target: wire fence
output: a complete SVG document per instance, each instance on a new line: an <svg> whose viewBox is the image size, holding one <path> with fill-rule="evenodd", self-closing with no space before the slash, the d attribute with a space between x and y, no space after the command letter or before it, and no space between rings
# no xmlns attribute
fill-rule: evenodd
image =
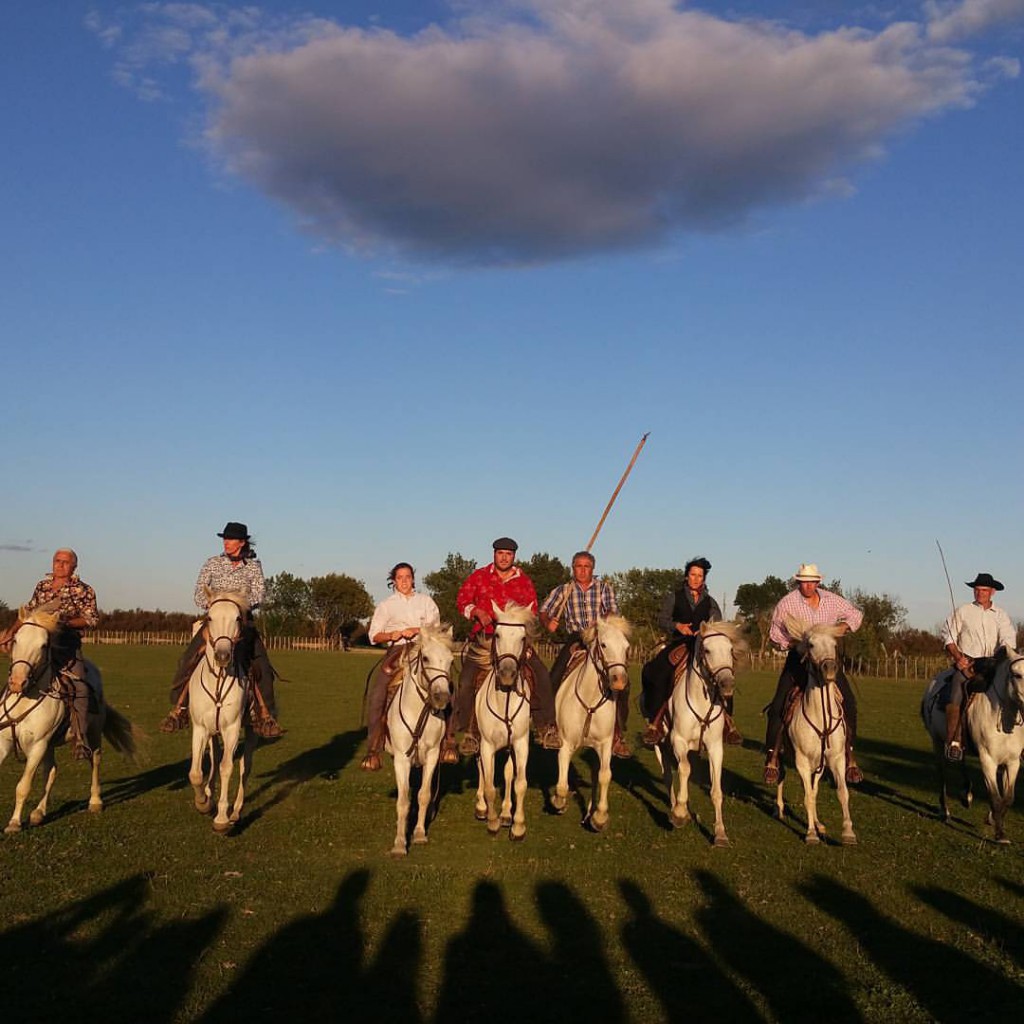
<svg viewBox="0 0 1024 1024"><path fill-rule="evenodd" d="M871 658L859 657L845 658L846 670L853 675L899 680L927 680L950 665L944 656L911 656L895 653ZM98 631L85 634L83 642L96 644L186 646L192 637L190 632L120 631ZM269 651L321 651L381 653L380 649L361 647L347 648L340 637L315 638L274 635L263 635L265 646ZM757 671L780 672L785 656L779 652L750 653L750 669ZM652 656L655 646L637 645L630 649L630 664L642 664ZM535 644L538 653L548 663L558 654L559 644L541 641Z"/></svg>

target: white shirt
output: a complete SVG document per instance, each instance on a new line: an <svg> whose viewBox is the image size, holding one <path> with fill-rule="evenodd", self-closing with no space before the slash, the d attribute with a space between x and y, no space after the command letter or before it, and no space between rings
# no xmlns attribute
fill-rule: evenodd
<svg viewBox="0 0 1024 1024"><path fill-rule="evenodd" d="M1013 649L1016 641L1016 632L1006 611L993 605L986 610L975 601L958 608L944 623L941 633L943 645L954 643L963 654L971 658L993 656L1000 645Z"/></svg>
<svg viewBox="0 0 1024 1024"><path fill-rule="evenodd" d="M440 612L431 596L414 591L408 596L396 592L378 605L371 620L368 632L371 645L375 636L382 632L395 632L410 628L417 628L427 625L440 626ZM397 643L409 643L409 639L403 638Z"/></svg>

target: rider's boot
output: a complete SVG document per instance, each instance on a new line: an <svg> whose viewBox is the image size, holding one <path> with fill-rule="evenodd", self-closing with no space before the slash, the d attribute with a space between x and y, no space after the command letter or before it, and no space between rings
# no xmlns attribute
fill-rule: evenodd
<svg viewBox="0 0 1024 1024"><path fill-rule="evenodd" d="M964 756L962 742L960 736L961 710L959 705L950 703L945 709L947 729L946 733L945 756L949 761L958 762L962 760Z"/></svg>
<svg viewBox="0 0 1024 1024"><path fill-rule="evenodd" d="M159 725L159 730L164 733L172 733L186 727L189 721L188 704L188 691L186 687L182 692L177 704L161 721Z"/></svg>
<svg viewBox="0 0 1024 1024"><path fill-rule="evenodd" d="M464 756L470 757L475 756L479 753L479 733L477 725L475 709L475 702L469 713L469 721L462 740L459 744L458 748L458 752Z"/></svg>
<svg viewBox="0 0 1024 1024"><path fill-rule="evenodd" d="M378 721L371 732L368 741L368 750L360 765L361 769L367 771L380 771L382 764L380 755L383 745L383 721Z"/></svg>
<svg viewBox="0 0 1024 1024"><path fill-rule="evenodd" d="M864 777L863 772L857 764L855 759L852 741L847 744L846 753L846 783L855 785L864 782Z"/></svg>
<svg viewBox="0 0 1024 1024"><path fill-rule="evenodd" d="M267 739L280 738L285 733L271 711L258 686L253 686L253 699L251 705L250 721L254 731L260 738Z"/></svg>
<svg viewBox="0 0 1024 1024"><path fill-rule="evenodd" d="M734 745L741 746L743 743L743 737L737 728L731 715L728 711L723 711L724 717L724 742L729 745Z"/></svg>
<svg viewBox="0 0 1024 1024"><path fill-rule="evenodd" d="M562 745L562 741L556 724L552 722L545 725L538 726L536 730L536 736L537 740L545 749L554 750L560 749Z"/></svg>
<svg viewBox="0 0 1024 1024"><path fill-rule="evenodd" d="M633 757L633 752L625 738L628 719L629 706L627 693L623 692L616 696L615 700L616 708L616 716L614 733L613 737L612 756L627 759Z"/></svg>
<svg viewBox="0 0 1024 1024"><path fill-rule="evenodd" d="M455 739L455 713L450 706L446 713L446 727L444 736L442 740L440 759L440 764L457 764L459 760L458 748Z"/></svg>
<svg viewBox="0 0 1024 1024"><path fill-rule="evenodd" d="M764 784L769 785L777 785L779 781L779 757L783 726L783 720L772 713L770 708L765 740L766 752L766 758L764 768Z"/></svg>
<svg viewBox="0 0 1024 1024"><path fill-rule="evenodd" d="M665 721L668 711L668 700L659 708L643 733L642 742L645 747L652 749L661 741L665 733Z"/></svg>

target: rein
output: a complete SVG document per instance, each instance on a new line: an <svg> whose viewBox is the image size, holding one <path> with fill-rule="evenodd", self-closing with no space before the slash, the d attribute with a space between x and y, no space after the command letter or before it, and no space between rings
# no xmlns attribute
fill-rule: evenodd
<svg viewBox="0 0 1024 1024"><path fill-rule="evenodd" d="M808 681L813 675L819 684L813 688L819 690L823 726L820 730L808 715L808 693L812 688L809 684L801 698L801 713L806 723L818 737L820 742L820 752L818 764L811 775L822 775L826 766L826 752L829 739L842 725L845 729L845 715L842 700L837 696L834 702L830 698L831 688L836 685L825 680L821 674L821 668L830 664L838 665L837 658L825 658L820 664L816 663L806 653L803 658L808 668ZM832 714L833 703L838 710L838 714Z"/></svg>
<svg viewBox="0 0 1024 1024"><path fill-rule="evenodd" d="M715 703L715 698L720 692L718 677L723 671L732 671L733 665L723 665L716 669L711 669L704 653L703 636L699 645L699 655L688 661L684 683L684 694L688 708L701 727L698 739L698 751L704 742L704 736L710 725L724 714L724 706ZM709 703L705 715L700 715L692 703L689 686L689 680L694 672L704 684L704 692ZM725 634L714 633L707 636L725 636Z"/></svg>
<svg viewBox="0 0 1024 1024"><path fill-rule="evenodd" d="M415 726L410 726L404 714L400 693L398 708L399 718L411 737L411 741L405 753L405 757L411 757L419 743L428 718L432 715L439 716L442 712L431 707L429 703L430 691L436 682L443 679L448 683L449 693L451 692L451 677L448 671L436 671L430 676L424 670L422 652L417 650L415 660L407 657L402 679L402 691L404 692L406 680L411 678L414 685L416 695L420 698L422 705ZM426 685L421 685L420 676L425 678Z"/></svg>
<svg viewBox="0 0 1024 1024"><path fill-rule="evenodd" d="M581 742L588 738L593 716L602 707L614 699L610 695L611 687L610 678L611 670L615 668L629 668L624 662L608 662L601 647L599 639L596 635L591 643L583 643L588 659L575 670L574 696L586 714L581 737ZM580 691L580 687L585 675L584 670L588 662L593 665L598 677L598 688L599 696L597 702L592 705L586 701Z"/></svg>
<svg viewBox="0 0 1024 1024"><path fill-rule="evenodd" d="M235 662L235 649L241 634L242 619L241 608L235 601L225 597L220 597L211 602L207 610L220 602L233 605L239 613L236 622L238 628L234 637L226 635L211 637L209 616L204 627L206 638L206 648L198 682L215 707L214 735L220 734L220 720L222 707L235 685L243 688L243 718L247 683L240 682L239 666ZM226 640L230 643L232 654L230 665L235 671L231 674L227 673L229 666L220 667L210 662L210 653L219 640ZM214 691L207 684L206 668L213 673L216 686ZM226 680L229 680L227 688L223 688Z"/></svg>

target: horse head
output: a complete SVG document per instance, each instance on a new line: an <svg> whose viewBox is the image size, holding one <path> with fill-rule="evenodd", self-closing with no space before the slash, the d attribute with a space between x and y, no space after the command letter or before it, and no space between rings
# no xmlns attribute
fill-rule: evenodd
<svg viewBox="0 0 1024 1024"><path fill-rule="evenodd" d="M49 661L49 643L51 634L59 627L59 602L54 600L29 611L23 607L19 610L18 619L21 624L13 639L8 687L12 693L19 694L29 687Z"/></svg>
<svg viewBox="0 0 1024 1024"><path fill-rule="evenodd" d="M1006 652L1008 660L1007 675L1007 699L1014 704L1019 714L1024 715L1024 655L1011 648L1007 648Z"/></svg>
<svg viewBox="0 0 1024 1024"><path fill-rule="evenodd" d="M204 585L204 589L208 601L207 614L207 645L212 648L215 663L221 668L226 668L231 664L235 646L241 634L245 617L249 610L249 602L246 594L239 592L217 592Z"/></svg>
<svg viewBox="0 0 1024 1024"><path fill-rule="evenodd" d="M496 683L499 688L509 690L515 688L520 676L527 649L527 642L535 633L535 617L530 609L511 602L503 610L492 601L492 607L495 617L492 641L492 665L495 671Z"/></svg>
<svg viewBox="0 0 1024 1024"><path fill-rule="evenodd" d="M735 649L743 645L739 624L734 622L703 622L700 626L700 648L696 658L703 669L709 681L722 697L732 697L735 687L735 668L734 661Z"/></svg>
<svg viewBox="0 0 1024 1024"><path fill-rule="evenodd" d="M414 642L414 658L418 663L430 704L434 710L440 711L447 707L450 702L452 694L451 668L454 656L453 632L451 626L443 627L423 626Z"/></svg>
<svg viewBox="0 0 1024 1024"><path fill-rule="evenodd" d="M614 692L620 692L626 689L629 683L627 661L630 644L631 625L626 619L619 616L611 616L598 619L597 625L584 631L583 640L607 689Z"/></svg>
<svg viewBox="0 0 1024 1024"><path fill-rule="evenodd" d="M790 636L796 638L796 647L807 664L809 671L812 667L820 679L825 683L832 684L836 682L839 665L838 658L838 639L846 633L847 629L844 624L810 624L791 616L786 616L786 629Z"/></svg>

